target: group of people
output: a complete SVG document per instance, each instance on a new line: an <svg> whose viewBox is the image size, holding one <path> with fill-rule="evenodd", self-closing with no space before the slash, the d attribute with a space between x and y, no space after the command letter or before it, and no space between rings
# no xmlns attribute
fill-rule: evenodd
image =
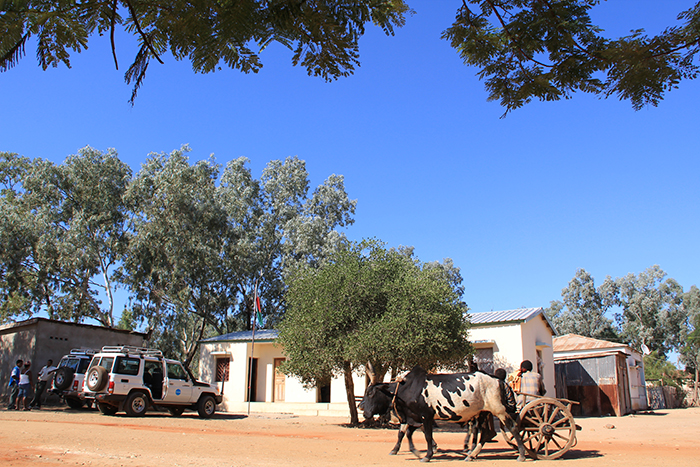
<svg viewBox="0 0 700 467"><path fill-rule="evenodd" d="M34 393L32 399L32 386L33 380L31 370L31 362L18 359L14 368L12 369L8 385L10 393L9 402L7 410L30 410L33 408L41 409L41 398L45 390L47 385L57 368L53 366L53 362L50 358L47 363L38 373Z"/></svg>

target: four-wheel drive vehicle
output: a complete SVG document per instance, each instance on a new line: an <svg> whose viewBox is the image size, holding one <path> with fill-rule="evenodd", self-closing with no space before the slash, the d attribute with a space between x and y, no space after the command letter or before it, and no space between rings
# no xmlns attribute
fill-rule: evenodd
<svg viewBox="0 0 700 467"><path fill-rule="evenodd" d="M62 397L70 408L78 409L83 407L84 402L80 396L82 390L84 377L92 357L97 352L92 349L72 349L70 353L62 357L54 374L50 388L50 391L57 394Z"/></svg>
<svg viewBox="0 0 700 467"><path fill-rule="evenodd" d="M84 381L82 394L85 399L95 401L101 413L111 415L123 410L128 416L142 416L149 407L156 409L165 408L174 416L180 416L185 409L197 410L201 418L209 418L216 412L216 405L223 401L217 386L198 381L177 361L164 358L161 351L157 350L127 346L107 346L93 356Z"/></svg>

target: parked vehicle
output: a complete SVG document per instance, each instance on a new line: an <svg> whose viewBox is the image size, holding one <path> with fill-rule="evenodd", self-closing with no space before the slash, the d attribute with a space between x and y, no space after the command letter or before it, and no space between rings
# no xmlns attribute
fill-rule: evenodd
<svg viewBox="0 0 700 467"><path fill-rule="evenodd" d="M84 377L92 357L97 352L93 349L72 349L69 354L62 357L54 374L50 388L50 391L60 396L70 408L77 409L81 408L85 405L85 401L80 396L82 389Z"/></svg>
<svg viewBox="0 0 700 467"><path fill-rule="evenodd" d="M196 410L201 418L209 418L215 414L217 404L221 403L222 398L217 386L198 381L189 373L179 361L164 358L161 350L124 346L106 346L93 356L83 382L82 397L86 400L93 400L102 414L111 415L123 410L128 416L142 416L149 408L158 409L166 409L174 416L179 416L187 409Z"/></svg>

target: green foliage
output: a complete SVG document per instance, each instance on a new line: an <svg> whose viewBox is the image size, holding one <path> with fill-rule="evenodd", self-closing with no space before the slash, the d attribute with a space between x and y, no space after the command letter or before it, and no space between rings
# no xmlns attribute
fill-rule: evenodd
<svg viewBox="0 0 700 467"><path fill-rule="evenodd" d="M132 103L143 81L151 59L162 61L160 57L169 52L177 60L189 59L195 72L206 73L215 71L222 65L247 73L259 71L263 67L260 54L271 42L278 42L293 51L292 63L304 66L309 74L328 80L351 74L358 63L360 37L365 33L365 23L375 23L388 34L393 34L393 27L404 25L404 15L410 10L402 0L321 0L310 2L299 0L245 0L231 1L201 0L157 2L145 0L102 0L35 2L14 0L0 2L0 71L13 67L23 55L26 42L32 36L38 37L37 56L43 69L63 63L70 68L70 51L79 52L87 47L91 36L109 31L116 66L115 30L123 29L139 38L140 47L133 62L126 72L126 81L134 84Z"/></svg>
<svg viewBox="0 0 700 467"><path fill-rule="evenodd" d="M615 39L604 38L600 28L592 24L589 11L600 2L596 0L465 0L458 11L454 23L442 35L459 53L464 62L479 69L478 76L485 81L490 100L497 100L509 112L535 99L550 101L568 98L577 91L606 96L616 95L621 99L629 99L636 110L648 105L656 106L666 92L678 86L681 79L695 79L698 69L694 56L699 51L700 3L678 15L682 25L668 28L654 37L646 36L642 30L633 31L631 35Z"/></svg>
<svg viewBox="0 0 700 467"><path fill-rule="evenodd" d="M113 277L118 263L122 260L126 245L126 208L122 198L131 177L131 169L119 160L115 152L103 153L86 146L76 155L68 157L63 165L58 166L40 159L33 161L7 153L2 154L3 187L1 200L3 207L0 222L0 235L3 239L0 260L3 272L0 287L3 295L2 312L5 317L30 315L46 307L50 317L76 321L90 316L106 326L113 326Z"/></svg>
<svg viewBox="0 0 700 467"><path fill-rule="evenodd" d="M638 275L630 274L615 280L618 288L617 304L622 307L622 313L618 313L616 316L623 338L639 350L644 343L651 351L656 350L663 355L673 349L677 349L682 345L685 316L681 305L682 301L683 289L676 281L670 278L666 279L666 273L656 264Z"/></svg>
<svg viewBox="0 0 700 467"><path fill-rule="evenodd" d="M610 285L614 284L609 277L601 287L596 288L593 277L583 269L579 269L574 277L566 288L562 289L562 302L552 302L547 314L555 326L559 334L573 333L587 337L599 339L617 341L619 338L611 319L604 316L614 302L615 288Z"/></svg>
<svg viewBox="0 0 700 467"><path fill-rule="evenodd" d="M197 341L210 335L250 328L254 287L261 297L266 327L273 327L284 315L284 278L287 271L302 264L319 265L346 237L335 228L352 225L356 201L348 198L342 176L333 175L311 193L305 163L297 158L269 162L259 181L253 178L243 158L229 162L223 170L211 159L190 164L186 146L169 154L151 154L135 178L113 151L103 153L87 147L58 166L40 159L31 161L11 153L0 154L0 321L10 321L44 311L52 318L78 322L90 318L113 327L113 291L120 286L130 292L131 308L123 312L119 325L131 329L146 325L166 348L188 365L196 358Z"/></svg>
<svg viewBox="0 0 700 467"><path fill-rule="evenodd" d="M128 198L135 211L131 247L123 267L122 279L135 294L135 313L154 329L169 335L176 333L183 362L188 366L196 354L198 343L208 332L224 333L250 328L255 287L262 300L266 326L273 326L283 315L284 273L294 264L320 262L336 242L344 238L335 228L351 224L356 202L348 199L341 176L332 176L309 197L309 184L304 162L296 158L269 162L260 180L255 180L246 166L247 159L233 160L225 167L218 185L220 167L211 160L191 165L186 155L188 146L168 154L154 154L147 161L129 189Z"/></svg>
<svg viewBox="0 0 700 467"><path fill-rule="evenodd" d="M644 364L645 380L659 386L673 386L681 390L684 378L684 374L679 370L661 354L657 351L653 351L648 355L644 356Z"/></svg>
<svg viewBox="0 0 700 467"><path fill-rule="evenodd" d="M428 368L447 367L463 363L472 348L466 339L468 327L467 308L461 300L459 271L448 262L442 265L422 264L414 258L411 249L388 250L378 241L366 240L358 244L348 243L318 267L301 266L291 275L286 296L287 312L279 327L279 340L288 358L283 368L286 373L296 375L308 386L322 385L333 375L345 374L361 366L373 368L379 379L387 369L404 370L418 364ZM353 414L354 398L349 397L348 403Z"/></svg>

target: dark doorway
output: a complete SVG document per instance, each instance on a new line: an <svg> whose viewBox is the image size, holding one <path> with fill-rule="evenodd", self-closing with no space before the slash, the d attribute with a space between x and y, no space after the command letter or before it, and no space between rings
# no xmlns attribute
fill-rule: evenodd
<svg viewBox="0 0 700 467"><path fill-rule="evenodd" d="M248 385L247 396L248 394L247 401L250 402L255 402L257 399L256 389L257 387L257 381L258 359L250 357L249 360Z"/></svg>

